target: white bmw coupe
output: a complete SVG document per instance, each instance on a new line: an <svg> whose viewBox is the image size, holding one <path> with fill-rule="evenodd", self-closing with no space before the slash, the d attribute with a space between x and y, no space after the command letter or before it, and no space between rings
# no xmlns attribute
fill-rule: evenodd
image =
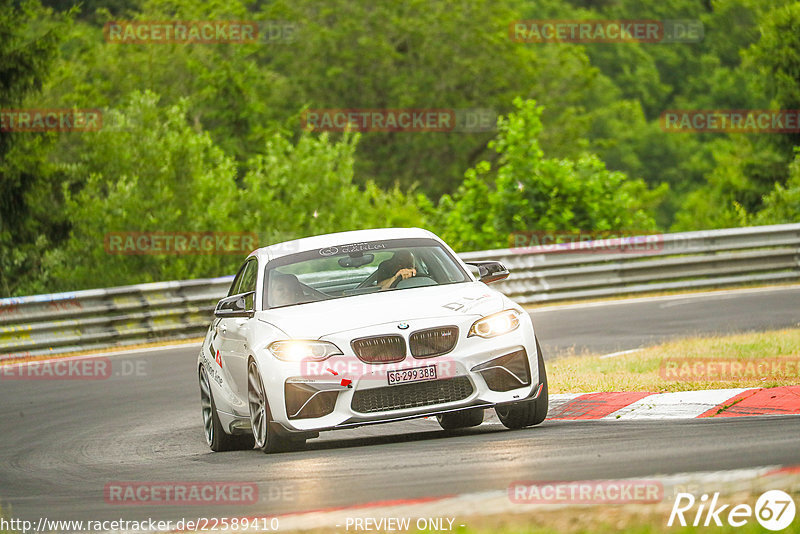
<svg viewBox="0 0 800 534"><path fill-rule="evenodd" d="M198 369L205 437L212 451L220 451L255 447L269 453L297 448L322 431L435 415L442 428L450 430L480 425L486 408L494 408L501 423L513 429L539 424L547 417L548 393L544 362L530 317L519 305L486 285L510 275L502 264L490 261L465 263L442 240L427 230L398 228L355 231L304 238L259 249L249 255L235 277L227 297L220 300L199 354Z"/></svg>

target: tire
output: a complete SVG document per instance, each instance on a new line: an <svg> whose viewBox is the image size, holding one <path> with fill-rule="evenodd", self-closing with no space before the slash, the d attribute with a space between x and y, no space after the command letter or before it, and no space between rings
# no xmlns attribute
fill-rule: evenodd
<svg viewBox="0 0 800 534"><path fill-rule="evenodd" d="M541 393L537 399L519 402L495 407L496 413L502 424L510 429L518 429L539 424L546 419L549 404L548 393L547 376L541 349L537 338L536 345L538 356L538 366L540 381L543 385Z"/></svg>
<svg viewBox="0 0 800 534"><path fill-rule="evenodd" d="M445 430L454 430L472 427L480 425L483 421L484 415L484 409L480 408L470 409L436 415L439 425Z"/></svg>
<svg viewBox="0 0 800 534"><path fill-rule="evenodd" d="M250 419L256 448L261 450L265 453L285 452L301 448L305 445L305 437L290 437L280 431L278 425L271 422L272 418L259 370L254 360L250 360L248 367L248 403L250 411Z"/></svg>
<svg viewBox="0 0 800 534"><path fill-rule="evenodd" d="M225 432L219 418L210 385L207 372L202 366L199 374L201 401L201 411L203 420L205 437L207 445L215 452L223 452L227 451L252 449L254 444L253 436L249 435L232 435Z"/></svg>

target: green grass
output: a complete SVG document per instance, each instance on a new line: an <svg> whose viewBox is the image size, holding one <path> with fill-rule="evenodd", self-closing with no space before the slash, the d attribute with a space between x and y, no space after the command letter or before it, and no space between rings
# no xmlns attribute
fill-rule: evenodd
<svg viewBox="0 0 800 534"><path fill-rule="evenodd" d="M0 525L0 534L15 534L8 530L4 529ZM8 517L4 513L2 507L0 507L0 518L8 519Z"/></svg>
<svg viewBox="0 0 800 534"><path fill-rule="evenodd" d="M597 355L571 355L555 359L548 364L549 393L608 391L638 391L661 392L743 387L771 387L800 384L800 329L784 329L772 331L721 336L688 338L669 342L632 353L604 359ZM792 367L786 367L787 373L776 375L760 375L744 376L731 380L670 380L659 371L669 361L689 361L698 359L711 359L725 362L736 361L746 364L765 359L776 359L794 362Z"/></svg>

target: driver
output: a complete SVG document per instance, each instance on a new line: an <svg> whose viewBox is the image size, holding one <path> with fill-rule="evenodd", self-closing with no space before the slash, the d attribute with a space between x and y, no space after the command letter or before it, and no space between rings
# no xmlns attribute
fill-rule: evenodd
<svg viewBox="0 0 800 534"><path fill-rule="evenodd" d="M390 288L400 280L416 276L417 272L414 266L414 258L411 252L407 250L400 250L393 254L393 257L382 262L377 269L378 276L376 277L377 283L381 290L385 290Z"/></svg>
<svg viewBox="0 0 800 534"><path fill-rule="evenodd" d="M299 282L295 276L291 274L285 274L274 271L270 278L270 290L269 295L270 307L276 307L285 306L298 303L302 296L302 290Z"/></svg>

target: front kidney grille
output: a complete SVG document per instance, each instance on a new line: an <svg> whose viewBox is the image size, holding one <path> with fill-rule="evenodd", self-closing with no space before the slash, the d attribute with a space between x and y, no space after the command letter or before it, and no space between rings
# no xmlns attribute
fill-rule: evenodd
<svg viewBox="0 0 800 534"><path fill-rule="evenodd" d="M441 355L450 352L455 347L458 337L459 328L455 326L446 326L427 329L414 332L410 337L409 342L412 355L416 358L426 358Z"/></svg>
<svg viewBox="0 0 800 534"><path fill-rule="evenodd" d="M351 406L354 411L361 413L370 413L406 409L447 403L466 399L473 393L474 389L471 381L465 376L444 379L411 383L356 391L353 396Z"/></svg>
<svg viewBox="0 0 800 534"><path fill-rule="evenodd" d="M393 363L401 361L405 358L406 352L406 346L405 341L401 335L386 335L384 336L375 336L356 339L351 342L351 346L354 352L359 359L367 363Z"/></svg>

